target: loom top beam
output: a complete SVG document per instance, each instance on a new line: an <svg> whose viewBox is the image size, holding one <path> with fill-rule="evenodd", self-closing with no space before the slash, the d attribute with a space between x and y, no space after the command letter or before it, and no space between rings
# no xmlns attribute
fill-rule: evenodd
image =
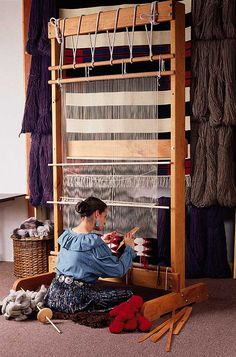
<svg viewBox="0 0 236 357"><path fill-rule="evenodd" d="M169 21L173 19L173 13L172 9L173 5L173 1L169 0L161 3L157 2L157 15L154 21L160 23L158 22L162 22ZM98 33L107 31L114 29L114 26L116 14L116 10L111 11L107 11L101 12L99 18ZM126 8L120 8L118 16L117 29L124 29L127 27L132 27L133 23L133 17L134 7L130 7ZM142 26L140 25L150 24L151 4L143 4L137 6L137 9L135 23L136 26ZM81 20L80 33L82 35L96 32L96 25L97 14L92 14L83 16ZM79 17L74 17L63 20L62 18L60 21L60 29L62 30L64 25L64 37L70 36L77 35ZM48 34L50 40L56 38L55 29L53 25L49 22L48 29Z"/></svg>

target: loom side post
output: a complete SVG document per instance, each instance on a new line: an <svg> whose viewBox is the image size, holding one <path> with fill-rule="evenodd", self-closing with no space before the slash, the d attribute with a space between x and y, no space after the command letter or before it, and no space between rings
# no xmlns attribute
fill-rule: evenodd
<svg viewBox="0 0 236 357"><path fill-rule="evenodd" d="M171 70L175 71L175 75L171 76L171 164L172 162L171 169L171 266L174 272L180 273L180 288L185 287L185 178L185 111L185 26L185 6L177 2L175 4L175 20L171 20L171 53L175 53L175 58L171 60Z"/></svg>
<svg viewBox="0 0 236 357"><path fill-rule="evenodd" d="M52 148L53 156L53 164L56 164L62 160L62 155L61 132L61 99L59 86L56 84L52 84L52 140L53 150ZM54 219L54 251L58 253L58 245L57 240L63 229L62 218L61 212L59 208L59 205L55 203L53 211ZM53 196L54 202L58 201L61 195L62 189L62 168L57 166L53 166ZM54 65L58 63L59 53L59 46L55 38L51 40L51 64ZM51 79L54 80L56 79L56 71L51 71Z"/></svg>

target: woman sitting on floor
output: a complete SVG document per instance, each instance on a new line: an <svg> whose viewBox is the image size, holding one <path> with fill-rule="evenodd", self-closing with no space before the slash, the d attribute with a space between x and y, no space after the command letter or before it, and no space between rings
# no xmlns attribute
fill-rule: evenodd
<svg viewBox="0 0 236 357"><path fill-rule="evenodd" d="M113 307L118 304L129 299L133 294L131 290L124 288L101 286L96 282L99 277L122 277L132 265L132 260L136 255L134 249L134 240L132 234L128 234L124 237L125 249L122 255L118 258L112 255L111 251L107 244L109 244L117 232L113 232L102 236L93 232L94 230L101 231L104 229L108 208L104 202L95 197L90 197L85 200L77 204L75 208L81 217L81 221L79 225L72 229L68 229L59 237L58 242L60 246L60 251L57 259L56 276L53 280L49 288L45 298L45 305L56 311L68 313L74 313L80 311L98 311L103 312L108 311Z"/></svg>

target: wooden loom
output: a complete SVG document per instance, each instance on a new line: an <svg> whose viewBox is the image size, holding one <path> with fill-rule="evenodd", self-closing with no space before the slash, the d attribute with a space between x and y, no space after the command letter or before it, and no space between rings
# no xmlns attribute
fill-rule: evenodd
<svg viewBox="0 0 236 357"><path fill-rule="evenodd" d="M167 269L163 267L159 272L152 270L133 268L129 274L129 284L136 286L142 286L144 290L149 288L156 289L167 289L168 293L163 296L153 298L145 302L143 309L144 316L152 321L164 314L189 304L207 299L208 293L206 285L202 283L185 287L185 170L184 165L186 154L185 129L185 40L185 20L184 4L170 0L159 3L155 2L156 12L152 14L153 4L138 5L135 14L135 26L146 25L150 24L150 15L155 15L154 22L170 22L170 54L161 55L163 59L170 59L171 66L169 71L162 71L161 76L171 76L171 140L152 141L150 148L145 142L141 143L143 149L141 153L137 151L136 144L130 141L120 143L123 149L122 156L135 157L139 155L148 159L154 156L158 159L170 158L171 168L171 267ZM63 228L62 219L59 205L62 189L62 169L61 116L61 102L59 84L83 81L144 77L157 76L157 72L133 73L107 76L67 78L57 78L57 72L72 68L83 68L111 65L110 61L64 65L59 65L59 46L52 23L49 23L49 37L51 41L51 65L50 69L52 76L49 82L52 86L53 144L53 176L55 244L49 260L50 273L43 274L36 276L17 280L12 288L36 289L42 283L49 284L54 274L56 259L58 252L57 240ZM100 13L97 25L97 32L114 31L114 19L117 15L117 29L125 29L133 26L134 7L129 7L115 11L108 11ZM79 33L84 34L95 33L97 14L80 17L60 20L59 24L61 32L65 37L78 35L78 21L81 21ZM99 150L105 151L108 147L113 157L113 142L93 143L93 151L89 154L95 157ZM132 57L132 62L160 61L160 55L150 57ZM130 59L125 58L120 60L112 60L113 65L131 62ZM78 156L78 147L70 142L70 156L74 155L75 150ZM80 142L80 155L83 156L84 152L83 145L88 148L86 143ZM144 14L151 14L148 16L141 16Z"/></svg>

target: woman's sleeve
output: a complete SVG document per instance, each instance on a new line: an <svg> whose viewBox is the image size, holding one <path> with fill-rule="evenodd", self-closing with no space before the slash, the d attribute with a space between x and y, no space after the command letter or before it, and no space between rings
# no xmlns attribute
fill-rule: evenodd
<svg viewBox="0 0 236 357"><path fill-rule="evenodd" d="M113 256L109 248L106 244L102 244L102 245L94 249L93 255L95 260L96 272L100 277L120 277L126 274L126 273L132 264L132 260L136 257L136 253L131 247L127 246L124 251L120 258Z"/></svg>

